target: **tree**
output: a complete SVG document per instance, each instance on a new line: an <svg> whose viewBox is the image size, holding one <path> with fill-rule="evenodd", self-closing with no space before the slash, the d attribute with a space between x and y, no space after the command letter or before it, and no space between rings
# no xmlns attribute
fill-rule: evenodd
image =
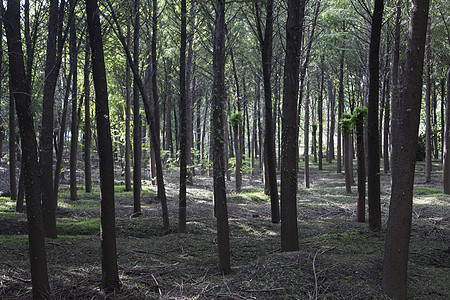
<svg viewBox="0 0 450 300"><path fill-rule="evenodd" d="M442 182L443 194L450 194L450 68L447 74L447 91L445 115L445 126L443 140L444 138L443 147L443 169L442 174L443 172Z"/></svg>
<svg viewBox="0 0 450 300"><path fill-rule="evenodd" d="M186 232L186 195L187 173L187 135L186 131L187 127L187 105L186 100L187 96L186 85L186 14L187 16L186 0L181 0L181 35L180 58L180 99L179 103L180 111L180 182L179 205L179 232L183 233Z"/></svg>
<svg viewBox="0 0 450 300"><path fill-rule="evenodd" d="M225 4L225 0L217 0L214 36L213 67L213 91L212 114L213 163L213 170L214 174L213 181L215 209L217 218L217 236L219 259L219 270L225 274L229 274L231 271L230 257L229 234L228 216L225 183L224 138L224 118L223 114L224 110L225 94Z"/></svg>
<svg viewBox="0 0 450 300"><path fill-rule="evenodd" d="M413 0L409 24L405 66L403 76L404 85L398 102L392 104L392 162L391 166L392 178L391 200L387 225L386 238L384 254L382 287L384 292L390 297L396 299L407 299L407 266L412 214L412 204L415 164L416 153L418 138L422 89L422 78L425 42L428 18L429 6L429 0Z"/></svg>
<svg viewBox="0 0 450 300"><path fill-rule="evenodd" d="M300 51L300 45L305 5L305 1L288 0L288 15L286 25L286 52L284 70L284 98L282 111L283 113L282 132L281 175L281 245L282 251L295 251L299 250L298 239L296 198L297 189L298 149L297 104L299 85Z"/></svg>
<svg viewBox="0 0 450 300"><path fill-rule="evenodd" d="M115 228L114 178L113 157L110 128L108 98L106 75L100 19L99 17L100 13L96 0L86 0L86 9L89 35L92 57L92 67L96 100L95 104L97 127L98 144L100 164L101 215L101 237L102 259L102 279L103 287L107 290L114 290L120 287L118 272L116 243Z"/></svg>
<svg viewBox="0 0 450 300"><path fill-rule="evenodd" d="M141 202L140 197L141 197L142 155L142 142L141 121L139 95L139 89L136 80L134 80L133 85L133 147L134 155L133 178L133 195L134 215L141 215ZM140 0L134 0L133 23L134 28L133 37L133 57L136 67L139 68L139 41L140 19Z"/></svg>
<svg viewBox="0 0 450 300"><path fill-rule="evenodd" d="M271 202L272 222L277 224L280 220L279 211L279 203L276 176L275 140L274 135L272 115L272 91L271 84L272 62L273 17L273 0L268 0L266 6L266 23L264 33L262 31L262 26L260 21L258 4L255 1L255 9L257 13L257 20L258 36L260 43L262 66L263 71L265 116L264 117L265 122L264 145L264 153L265 157L264 161L267 172L270 191Z"/></svg>
<svg viewBox="0 0 450 300"><path fill-rule="evenodd" d="M365 159L364 136L364 125L367 114L367 107L359 107L356 108L352 117L356 133L357 141L357 158L358 170L357 168L358 176L358 190L357 213L357 218L358 222L365 222L365 182L366 178Z"/></svg>
<svg viewBox="0 0 450 300"><path fill-rule="evenodd" d="M78 74L77 70L78 64L78 55L77 42L76 25L75 18L72 18L70 26L70 61L72 65L73 71L72 76L72 91L71 98L72 102L71 121L71 129L70 164L70 200L77 200L77 180L76 175L78 152L77 154L78 142L78 121L77 100L78 96L77 92L78 78ZM71 0L72 4L70 5L75 6L75 0Z"/></svg>
<svg viewBox="0 0 450 300"><path fill-rule="evenodd" d="M341 118L339 124L340 122L340 127L343 134L344 149L343 154L344 152L344 159L345 181L346 193L351 195L352 178L352 174L351 176L352 169L350 165L352 164L352 153L351 138L351 134L353 123L352 117L349 113L344 113Z"/></svg>
<svg viewBox="0 0 450 300"><path fill-rule="evenodd" d="M90 51L89 38L86 34L85 51L84 79L85 116L84 137L84 152L85 174L85 191L89 193L92 192L91 164L91 127L90 104L90 82L89 77L91 68L90 61Z"/></svg>
<svg viewBox="0 0 450 300"><path fill-rule="evenodd" d="M372 231L380 231L382 226L381 221L380 192L380 167L378 118L379 94L379 53L384 3L383 0L375 0L374 10L372 16L372 27L370 36L369 57L369 87L368 110L368 142L370 146L368 149L368 190L369 217L369 229Z"/></svg>
<svg viewBox="0 0 450 300"><path fill-rule="evenodd" d="M31 95L31 83L29 79L26 75L23 54L20 27L20 1L16 0L8 0L6 13L2 2L1 7L7 39L9 59L9 69L12 92L14 95L19 125L22 151L22 159L26 196L29 246L33 299L50 299L50 288L48 280L46 252L42 219L41 204L40 205L41 198L37 146L32 110Z"/></svg>
<svg viewBox="0 0 450 300"><path fill-rule="evenodd" d="M125 170L124 174L125 180L125 191L132 191L131 182L131 79L130 68L128 60L126 64L125 75L126 102L125 105L125 151L124 155L125 163ZM131 41L131 37L130 20L127 23L127 47L130 48Z"/></svg>

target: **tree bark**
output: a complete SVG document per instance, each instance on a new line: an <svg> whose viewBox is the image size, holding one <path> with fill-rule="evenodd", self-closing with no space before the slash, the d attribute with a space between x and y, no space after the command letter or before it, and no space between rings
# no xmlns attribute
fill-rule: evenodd
<svg viewBox="0 0 450 300"><path fill-rule="evenodd" d="M229 231L227 207L225 183L224 138L223 129L224 131L224 116L223 116L225 96L225 15L225 0L217 0L214 37L213 68L214 77L213 82L212 126L213 149L213 162L214 176L213 180L214 192L214 198L217 215L217 236L219 260L219 270L225 274L229 274L231 271L230 258Z"/></svg>
<svg viewBox="0 0 450 300"><path fill-rule="evenodd" d="M274 128L272 116L272 90L271 85L272 63L272 57L273 15L273 0L267 1L266 12L266 26L263 35L259 20L258 23L258 31L260 42L264 86L265 114L264 118L265 122L264 145L264 153L265 157L264 161L267 172L268 178L267 178L270 190L272 223L278 223L280 220L280 213L277 184L276 171L275 143L274 134ZM256 10L258 13L258 8Z"/></svg>
<svg viewBox="0 0 450 300"><path fill-rule="evenodd" d="M379 53L383 12L384 7L383 0L375 0L374 10L372 16L372 26L370 39L369 58L369 87L368 110L368 143L371 147L368 147L368 193L369 215L369 229L372 231L380 231L382 226L381 221L380 190L380 166L379 143L378 115L379 97Z"/></svg>
<svg viewBox="0 0 450 300"><path fill-rule="evenodd" d="M365 184L366 176L365 163L364 126L365 118L364 114L358 113L355 120L355 124L357 141L357 146L358 182L358 190L357 213L357 222L365 222Z"/></svg>
<svg viewBox="0 0 450 300"><path fill-rule="evenodd" d="M320 89L318 103L318 125L319 129L318 136L318 168L319 170L323 170L323 101L324 79L325 81L324 74L325 70L324 69L324 55L322 55L321 58L320 73L321 71L320 84Z"/></svg>
<svg viewBox="0 0 450 300"><path fill-rule="evenodd" d="M187 102L186 67L186 39L187 41L186 32L186 14L187 16L186 0L181 0L181 35L180 58L180 98L179 102L180 116L180 181L179 204L179 233L186 233L186 196L187 172L188 149L187 140L187 108L188 100Z"/></svg>
<svg viewBox="0 0 450 300"><path fill-rule="evenodd" d="M26 195L30 262L33 299L50 299L50 288L48 280L46 252L45 245L43 225L42 221L40 184L36 137L32 113L31 92L31 82L27 79L23 57L20 28L20 1L16 0L9 0L7 3L7 11L4 10L3 3L1 5L2 12L7 39L9 58L9 68L12 91L14 95L20 132L22 151L22 158Z"/></svg>
<svg viewBox="0 0 450 300"><path fill-rule="evenodd" d="M432 159L432 152L431 137L432 133L431 122L431 90L432 86L431 79L431 65L432 61L431 52L431 30L430 23L428 23L427 32L425 53L426 65L426 75L425 73L426 89L425 97L426 109L425 144L426 148L425 153L425 183L431 183Z"/></svg>
<svg viewBox="0 0 450 300"><path fill-rule="evenodd" d="M392 187L384 255L382 285L383 291L390 297L394 299L407 299L407 266L412 214L412 202L416 153L422 92L422 78L425 42L429 8L429 0L413 0L409 26L408 42L406 52L406 60L403 78L404 86L401 90L400 101L392 104Z"/></svg>
<svg viewBox="0 0 450 300"><path fill-rule="evenodd" d="M443 140L444 140L443 145L443 169L442 173L443 173L442 181L443 193L446 194L450 194L450 68L447 74L447 92L445 110L445 126Z"/></svg>
<svg viewBox="0 0 450 300"><path fill-rule="evenodd" d="M131 80L130 67L128 61L127 61L125 69L125 85L126 93L125 116L125 175L124 173L125 181L125 191L132 191L131 180ZM131 36L130 21L127 21L127 46L131 48Z"/></svg>
<svg viewBox="0 0 450 300"><path fill-rule="evenodd" d="M88 27L92 56L92 67L96 99L95 105L97 125L98 145L100 164L101 215L101 238L102 260L102 281L103 287L107 290L117 290L120 286L118 272L115 227L114 179L113 157L110 127L107 87L102 38L101 27L99 16L100 12L96 0L86 0L86 10L88 23Z"/></svg>
<svg viewBox="0 0 450 300"><path fill-rule="evenodd" d="M139 90L136 80L134 80L133 83L133 149L134 153L133 180L133 207L134 215L141 215L141 190L142 168L142 131L141 124ZM140 20L140 14L139 10L140 4L139 0L134 0L133 23L134 28L133 37L133 57L138 73L139 63L139 42Z"/></svg>
<svg viewBox="0 0 450 300"><path fill-rule="evenodd" d="M344 79L343 75L344 71L344 66L345 50L342 50L340 59L339 78L338 104L338 123L340 122L344 108L344 82L343 84ZM336 172L341 174L342 170L342 133L340 127L341 126L338 126L337 131L337 159Z"/></svg>
<svg viewBox="0 0 450 300"><path fill-rule="evenodd" d="M78 153L78 126L77 101L78 95L77 91L78 81L78 74L77 70L78 66L78 55L77 42L76 29L75 18L72 18L70 25L70 62L72 66L73 70L72 76L72 89L71 98L72 102L71 109L72 107L71 116L71 140L69 164L70 164L70 200L77 200L77 179L76 174ZM72 2L71 6L75 6L75 0L69 0Z"/></svg>
<svg viewBox="0 0 450 300"><path fill-rule="evenodd" d="M305 5L305 1L288 0L288 15L286 25L286 52L284 70L284 91L282 132L281 177L281 245L282 251L297 251L299 248L298 239L297 216L296 198L297 188L298 155L298 119L297 107L299 84L300 52L300 45Z"/></svg>
<svg viewBox="0 0 450 300"><path fill-rule="evenodd" d="M309 157L309 135L310 129L309 131L310 123L310 101L309 96L310 98L309 85L309 74L307 74L308 70L305 75L306 79L305 85L306 83L305 104L304 127L304 172L305 188L310 188L310 178Z"/></svg>

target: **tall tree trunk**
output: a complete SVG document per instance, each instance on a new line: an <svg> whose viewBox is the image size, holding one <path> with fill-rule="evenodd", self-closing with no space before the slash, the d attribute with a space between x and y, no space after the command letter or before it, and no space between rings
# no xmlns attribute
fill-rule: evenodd
<svg viewBox="0 0 450 300"><path fill-rule="evenodd" d="M130 67L128 61L127 61L125 69L125 85L126 93L125 116L125 175L124 173L125 179L125 191L132 191L131 182L131 80ZM128 19L127 26L127 46L131 48L131 35L130 22Z"/></svg>
<svg viewBox="0 0 450 300"><path fill-rule="evenodd" d="M431 71L432 73L431 66L432 61L431 52L431 41L430 43L431 35L431 27L429 22L428 24L427 31L425 55L426 63L426 72L425 76L426 86L425 100L426 106L426 113L425 144L426 148L425 153L425 183L431 183L432 159L432 153L431 136L432 132L431 123Z"/></svg>
<svg viewBox="0 0 450 300"><path fill-rule="evenodd" d="M319 170L323 170L323 101L324 79L325 81L324 74L325 70L324 69L324 55L322 55L321 58L321 62L320 69L321 73L320 82L320 89L318 103L318 125L319 129L318 144L318 168Z"/></svg>
<svg viewBox="0 0 450 300"><path fill-rule="evenodd" d="M85 186L85 190L88 194L92 192L91 163L91 139L92 135L91 130L90 100L90 82L89 77L91 68L90 59L90 51L89 38L86 34L85 56L84 77L84 86L85 108L85 115L84 138L84 150Z"/></svg>
<svg viewBox="0 0 450 300"><path fill-rule="evenodd" d="M406 52L406 60L403 78L404 86L401 90L400 101L392 104L392 181L391 200L387 225L383 267L382 286L384 292L393 299L407 299L407 266L412 215L412 204L415 164L422 92L422 78L424 53L429 7L429 0L412 0L412 10L410 16L408 42Z"/></svg>
<svg viewBox="0 0 450 300"><path fill-rule="evenodd" d="M379 97L379 53L381 34L382 21L384 4L382 0L375 0L374 10L372 16L372 26L370 39L369 58L369 77L368 120L368 142L370 146L368 149L368 193L369 215L369 229L372 231L380 231L382 226L381 221L380 190L380 166L379 143L378 115Z"/></svg>
<svg viewBox="0 0 450 300"><path fill-rule="evenodd" d="M390 170L390 155L389 151L390 131L390 99L391 95L390 86L390 80L389 78L386 82L386 93L385 106L384 123L383 144L383 153L384 157L383 161L384 165L383 168L385 173L388 173Z"/></svg>
<svg viewBox="0 0 450 300"><path fill-rule="evenodd" d="M338 103L338 124L341 120L342 115L344 108L344 72L344 66L345 50L342 50L340 59L339 80ZM337 136L337 166L336 170L338 174L342 172L342 135L340 127L338 125Z"/></svg>
<svg viewBox="0 0 450 300"><path fill-rule="evenodd" d="M305 186L306 188L310 188L310 179L309 156L309 136L310 118L310 114L309 83L309 74L305 74L306 80L305 84L306 84L305 102L304 129L304 174Z"/></svg>
<svg viewBox="0 0 450 300"><path fill-rule="evenodd" d="M330 78L328 80L328 96L330 108L330 129L328 133L329 139L328 147L329 149L329 162L330 164L335 157L334 153L334 146L335 124L335 105L335 91Z"/></svg>
<svg viewBox="0 0 450 300"><path fill-rule="evenodd" d="M365 182L366 178L365 161L365 154L364 131L364 124L367 111L366 109L365 113L359 109L356 113L355 126L356 130L357 142L357 146L358 182L358 190L357 213L357 222L365 222Z"/></svg>
<svg viewBox="0 0 450 300"><path fill-rule="evenodd" d="M179 233L186 233L186 195L187 173L188 148L187 141L187 106L188 102L187 99L186 68L186 15L187 15L186 0L181 0L181 36L180 59L180 99L179 103L180 113L180 179L179 206Z"/></svg>
<svg viewBox="0 0 450 300"><path fill-rule="evenodd" d="M141 190L142 168L142 129L140 111L140 103L138 86L135 79L133 82L133 149L134 153L133 180L133 207L134 215L141 215ZM140 0L134 0L133 23L134 28L133 37L133 57L136 68L139 68L139 42L140 20Z"/></svg>
<svg viewBox="0 0 450 300"><path fill-rule="evenodd" d="M258 23L258 32L260 43L264 86L265 114L264 152L265 156L264 162L267 164L265 166L267 170L268 180L270 190L272 222L277 224L280 220L280 213L277 184L276 173L275 141L274 136L274 128L272 116L272 90L271 85L272 63L272 56L273 16L273 0L268 0L266 8L266 23L264 33L263 35L259 20ZM256 11L260 10L256 7Z"/></svg>
<svg viewBox="0 0 450 300"><path fill-rule="evenodd" d="M191 85L193 74L193 69L192 65L193 57L193 46L194 34L195 30L193 25L195 22L194 0L191 3L190 11L191 25L191 30L187 39L188 48L187 49L188 52L187 57L185 69L185 89L186 111L186 165L191 168L187 168L187 179L186 184L193 185L193 177L194 173L193 166L193 156L192 152L193 144L193 99L191 91Z"/></svg>
<svg viewBox="0 0 450 300"><path fill-rule="evenodd" d="M169 230L169 219L165 189L160 151L160 138L159 105L157 81L157 59L156 54L157 32L157 25L158 15L157 0L153 0L152 9L153 7L152 20L152 31L153 31L151 44L152 54L151 61L152 59L152 80L153 108L153 121L154 123L152 127L154 132L151 137L155 154L156 169L157 177L157 194L158 198L161 202L163 223L164 229Z"/></svg>
<svg viewBox="0 0 450 300"><path fill-rule="evenodd" d="M297 188L298 150L298 117L297 108L299 84L300 50L300 43L301 39L305 6L305 0L288 0L288 15L286 25L286 52L284 70L284 95L283 107L282 140L281 195L281 247L283 251L297 251L299 248L298 239L297 216L296 198Z"/></svg>
<svg viewBox="0 0 450 300"><path fill-rule="evenodd" d="M48 26L48 35L46 47L46 55L45 76L43 92L43 109L46 113L42 114L42 122L40 140L39 160L41 172L42 207L44 226L44 230L47 237L56 238L56 218L55 213L57 200L53 198L54 193L53 170L53 152L52 143L54 115L54 97L60 65L60 60L57 56L58 16L59 12L57 0L51 0L50 4Z"/></svg>
<svg viewBox="0 0 450 300"><path fill-rule="evenodd" d="M442 182L443 194L450 194L450 68L447 74L447 92L445 110L445 126L443 138L443 169L442 174L443 172Z"/></svg>
<svg viewBox="0 0 450 300"><path fill-rule="evenodd" d="M11 200L16 200L17 198L16 170L16 126L15 109L14 94L12 93L13 89L11 81L9 81L9 91L10 89L9 98L9 161L10 183L10 191L11 197L10 195Z"/></svg>
<svg viewBox="0 0 450 300"><path fill-rule="evenodd" d="M166 113L166 142L165 149L169 151L172 156L173 156L174 152L173 146L172 129L172 86L171 82L172 78L171 76L172 68L172 59L170 58L168 59L167 74L168 72L167 79L167 92L166 90L167 96L167 101L166 106L167 104Z"/></svg>
<svg viewBox="0 0 450 300"><path fill-rule="evenodd" d="M77 44L76 27L75 18L72 18L70 25L70 62L72 66L73 70L72 76L72 91L71 98L72 102L71 121L71 137L70 156L69 160L70 166L70 200L77 200L77 176L76 178L78 151L78 125L77 102L78 95L77 91L78 81L78 74L77 70L78 60L78 53ZM71 0L73 4L70 5L75 5L76 0Z"/></svg>
<svg viewBox="0 0 450 300"><path fill-rule="evenodd" d="M225 0L217 0L215 26L214 36L213 69L214 76L213 83L212 125L213 150L213 160L214 176L213 180L214 192L214 198L217 215L217 236L219 260L219 270L225 274L229 274L231 271L230 258L229 231L227 207L225 183L224 140L224 118L223 114L224 110L225 94L225 13Z"/></svg>
<svg viewBox="0 0 450 300"><path fill-rule="evenodd" d="M101 27L99 16L100 12L96 0L86 0L86 10L88 23L88 27L92 56L92 67L96 99L95 107L97 124L98 144L100 164L101 215L101 237L102 259L102 279L103 287L107 290L115 290L119 288L120 284L118 273L115 226L114 180L113 154L110 127L107 87L102 38Z"/></svg>
<svg viewBox="0 0 450 300"><path fill-rule="evenodd" d="M20 28L20 1L14 0L7 1L7 11L4 10L3 3L1 5L2 12L7 39L9 58L9 68L12 91L14 95L20 131L22 151L22 161L23 165L26 194L28 230L30 263L33 299L50 299L50 288L48 279L46 253L40 201L41 201L40 183L37 150L37 144L31 105L31 82L27 79L23 57Z"/></svg>

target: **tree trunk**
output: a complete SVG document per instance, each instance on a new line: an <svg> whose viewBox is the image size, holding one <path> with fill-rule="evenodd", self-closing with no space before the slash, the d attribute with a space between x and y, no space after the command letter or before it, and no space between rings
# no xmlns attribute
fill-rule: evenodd
<svg viewBox="0 0 450 300"><path fill-rule="evenodd" d="M125 191L132 191L131 182L131 80L130 67L128 61L127 61L125 69L125 85L126 93L125 116L125 175L124 173L125 181ZM131 48L131 37L130 20L127 23L127 46Z"/></svg>
<svg viewBox="0 0 450 300"><path fill-rule="evenodd" d="M408 44L407 43L405 70L403 77L404 86L401 90L400 102L393 103L392 110L392 183L391 200L387 225L383 267L382 287L387 296L394 299L407 299L407 266L412 214L412 202L416 154L422 92L422 79L424 52L429 6L429 0L413 0L409 27Z"/></svg>
<svg viewBox="0 0 450 300"><path fill-rule="evenodd" d="M258 31L260 42L264 86L265 114L264 118L265 122L264 144L265 166L267 170L267 178L270 191L272 223L278 223L280 220L279 203L278 194L276 172L275 142L274 135L274 128L272 116L272 90L271 85L272 63L272 57L273 15L273 0L267 1L266 12L266 26L263 34L259 21L258 24Z"/></svg>
<svg viewBox="0 0 450 300"><path fill-rule="evenodd" d="M338 103L338 123L340 122L344 108L344 85L343 81L344 81L343 75L344 71L344 66L345 50L342 50L340 59L339 80ZM336 172L341 174L342 170L342 133L340 128L338 125L337 136L337 167Z"/></svg>
<svg viewBox="0 0 450 300"><path fill-rule="evenodd" d="M186 139L186 157L187 175L186 184L192 185L194 172L193 167L193 156L192 152L193 144L193 100L191 92L191 80L192 76L193 46L194 33L195 31L193 25L195 22L194 1L192 1L190 11L191 22L192 22L188 40L188 47L187 51L188 51L185 69L185 90L186 112L186 133L185 131Z"/></svg>
<svg viewBox="0 0 450 300"><path fill-rule="evenodd" d="M134 80L133 85L133 149L134 153L133 182L133 206L134 215L141 215L141 191L142 169L142 129L140 111L140 103L138 86L136 80ZM133 37L133 57L136 68L139 68L139 42L140 20L140 14L139 10L140 4L139 0L134 0L133 23L134 28Z"/></svg>
<svg viewBox="0 0 450 300"><path fill-rule="evenodd" d="M171 82L172 78L171 76L172 66L172 59L169 58L168 60L167 73L168 71L167 80L167 90L166 92L167 94L166 122L166 142L165 149L169 151L172 157L174 153L172 137L172 86Z"/></svg>
<svg viewBox="0 0 450 300"><path fill-rule="evenodd" d="M321 62L320 69L321 73L320 82L320 89L318 103L318 125L319 129L318 138L318 168L319 170L323 170L323 101L324 79L325 81L324 74L325 70L324 69L324 55L322 55L321 58Z"/></svg>
<svg viewBox="0 0 450 300"><path fill-rule="evenodd" d="M50 4L48 26L48 35L46 47L46 55L45 76L43 92L43 109L46 113L42 114L42 121L40 139L39 161L40 165L42 182L41 181L42 197L42 207L44 226L44 230L47 237L56 238L56 218L55 213L57 200L53 198L54 194L53 169L53 152L52 144L54 116L54 97L60 65L60 60L57 55L58 16L59 12L57 0L51 0Z"/></svg>
<svg viewBox="0 0 450 300"><path fill-rule="evenodd" d="M309 95L310 97L309 86L309 74L305 74L306 79L306 83L305 81L306 87L305 99L304 132L304 174L305 186L306 188L310 188L310 179L309 156L309 138L310 116L310 102Z"/></svg>
<svg viewBox="0 0 450 300"><path fill-rule="evenodd" d="M432 153L431 136L432 132L431 123L431 71L432 73L431 66L432 61L431 52L431 41L430 43L431 36L431 30L430 23L428 23L426 42L426 59L426 72L425 76L426 86L425 100L426 106L426 114L425 143L426 147L425 156L425 183L431 183L432 159Z"/></svg>
<svg viewBox="0 0 450 300"><path fill-rule="evenodd" d="M357 140L357 146L358 182L358 190L357 213L357 222L365 222L365 182L366 178L365 161L364 129L365 115L359 112L356 117L355 123Z"/></svg>
<svg viewBox="0 0 450 300"><path fill-rule="evenodd" d="M225 92L225 11L225 0L217 0L214 37L213 68L214 77L213 84L212 126L212 130L213 146L214 150L213 155L213 162L214 176L213 180L214 192L214 198L217 215L217 236L219 260L219 270L225 274L229 274L231 271L230 258L229 231L227 207L225 183L224 138L223 129L224 131L224 118L223 114L224 110Z"/></svg>
<svg viewBox="0 0 450 300"><path fill-rule="evenodd" d="M450 68L447 74L447 93L445 109L445 126L443 140L444 140L443 147L443 169L442 173L443 173L442 181L443 193L446 194L450 194Z"/></svg>
<svg viewBox="0 0 450 300"><path fill-rule="evenodd" d="M350 130L344 130L343 132L344 156L345 156L344 160L345 178L346 194L349 195L351 194L351 187L353 182L352 175L352 155L351 138L351 134Z"/></svg>
<svg viewBox="0 0 450 300"><path fill-rule="evenodd" d="M9 161L10 183L10 195L11 200L16 200L17 198L16 170L16 128L15 111L14 94L12 93L13 89L12 85L10 80L9 85L10 92L9 95Z"/></svg>
<svg viewBox="0 0 450 300"><path fill-rule="evenodd" d="M368 193L369 215L369 229L372 231L380 231L382 226L381 221L380 192L380 166L379 143L378 115L379 95L379 53L383 11L383 0L375 0L374 10L372 16L372 26L370 39L369 58L369 78L368 123L368 143L371 147L368 147Z"/></svg>
<svg viewBox="0 0 450 300"><path fill-rule="evenodd" d="M3 2L1 5L7 39L9 59L9 68L11 85L15 100L20 132L22 151L22 161L24 173L24 179L26 194L28 229L30 263L31 269L31 278L33 299L50 299L50 288L48 280L46 253L40 201L41 199L39 172L36 137L31 107L31 83L26 76L21 39L20 26L20 1L12 0L7 1L7 11L4 12Z"/></svg>
<svg viewBox="0 0 450 300"><path fill-rule="evenodd" d="M102 259L102 279L103 287L107 290L117 290L120 286L118 272L115 227L114 179L113 157L110 127L106 73L104 59L101 26L99 16L100 12L96 0L86 0L86 10L88 23L88 27L92 56L92 67L96 99L95 105L97 125L98 143L100 166L101 213L101 237Z"/></svg>
<svg viewBox="0 0 450 300"><path fill-rule="evenodd" d="M188 109L187 107L188 103L187 99L186 68L186 14L187 16L186 0L181 0L181 36L180 59L180 99L179 103L180 115L180 179L179 206L179 233L186 233L186 195L188 150L187 139L187 113Z"/></svg>
<svg viewBox="0 0 450 300"><path fill-rule="evenodd" d="M305 1L288 0L288 15L286 25L286 52L284 70L284 90L282 135L281 188L281 247L283 251L297 251L299 248L298 239L297 216L296 197L297 189L298 155L298 115L297 108L299 84L300 50L300 43L301 39L305 6Z"/></svg>
<svg viewBox="0 0 450 300"><path fill-rule="evenodd" d="M390 138L389 139L390 133L390 81L389 78L386 82L386 92L385 105L384 124L383 145L384 164L383 169L384 169L384 173L388 173L390 169L389 142Z"/></svg>
<svg viewBox="0 0 450 300"><path fill-rule="evenodd" d="M77 103L78 93L77 95L78 78L78 74L77 70L78 64L78 55L77 42L76 29L75 18L72 18L70 25L70 58L71 68L73 68L72 78L72 91L71 98L72 102L71 121L71 136L70 157L69 161L70 167L70 200L77 200L77 179L76 174L78 153L78 124ZM75 5L75 0L70 0L74 3L70 5Z"/></svg>
<svg viewBox="0 0 450 300"><path fill-rule="evenodd" d="M329 151L329 162L330 164L335 157L334 146L335 122L335 91L333 88L332 82L330 78L328 80L328 96L330 108L330 129L328 134L329 136L329 141L328 145Z"/></svg>

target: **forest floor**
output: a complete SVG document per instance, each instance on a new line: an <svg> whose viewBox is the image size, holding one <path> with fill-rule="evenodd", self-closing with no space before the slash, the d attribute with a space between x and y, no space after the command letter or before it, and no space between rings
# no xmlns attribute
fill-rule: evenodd
<svg viewBox="0 0 450 300"><path fill-rule="evenodd" d="M271 224L269 198L264 195L260 176L244 176L242 193L235 193L233 181L227 181L228 209L229 216L232 274L224 276L218 271L216 231L212 200L212 178L205 176L194 176L194 185L188 187L188 233L177 234L178 194L178 172L165 170L165 176L171 226L171 231L163 232L160 203L156 199L156 188L146 179L143 185L142 199L143 217L130 218L133 212L133 192L124 192L123 178L118 170L115 191L117 227L118 262L122 289L114 294L104 294L101 288L101 279L99 191L97 186L94 193L86 194L80 186L77 201L70 201L67 181L62 181L57 218L58 239L46 240L48 266L53 299L385 299L380 288L385 234L385 229L380 233L369 233L368 223L356 223L356 185L352 189L352 195L345 195L344 175L335 173L335 165L324 163L324 171L318 171L317 164L311 163L311 188L305 189L300 175L297 206L300 252L282 253L280 247L280 224ZM418 163L414 196L414 208L410 248L408 289L409 299L450 299L450 197L441 193L441 166L435 161L432 183L424 184L423 163ZM26 216L14 212L14 203L7 197L0 197L0 299L31 299ZM387 219L390 194L390 174L381 173L381 202L384 227ZM7 189L7 167L4 161L0 169L0 191Z"/></svg>

